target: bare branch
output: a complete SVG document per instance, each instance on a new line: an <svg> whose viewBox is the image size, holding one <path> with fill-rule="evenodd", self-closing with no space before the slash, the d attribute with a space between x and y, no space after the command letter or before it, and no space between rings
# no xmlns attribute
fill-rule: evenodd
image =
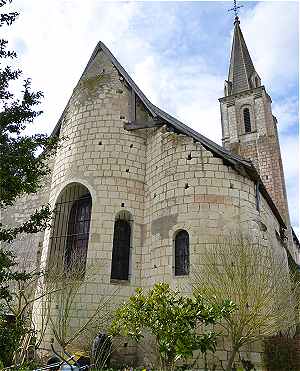
<svg viewBox="0 0 300 371"><path fill-rule="evenodd" d="M218 303L225 299L231 299L239 308L229 317L224 319L220 324L227 330L232 343L232 352L226 370L230 370L236 355L241 346L288 329L296 323L296 301L292 296L292 279L288 267L286 253L282 250L276 250L268 240L253 240L250 236L239 233L218 239L215 243L206 248L202 256L203 265L194 268L192 275L192 285L195 292L202 294L213 303Z"/></svg>

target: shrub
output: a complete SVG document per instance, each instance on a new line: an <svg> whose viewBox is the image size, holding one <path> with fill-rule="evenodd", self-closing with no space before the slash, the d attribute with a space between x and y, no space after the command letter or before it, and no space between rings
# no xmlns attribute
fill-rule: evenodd
<svg viewBox="0 0 300 371"><path fill-rule="evenodd" d="M171 371L175 369L177 361L192 357L194 351L199 350L203 353L209 351L215 352L217 334L212 331L205 331L205 326L215 323L217 319L229 316L235 307L233 303L227 300L215 305L208 304L203 297L199 295L188 297L180 295L178 291L173 291L167 283L157 283L147 294L141 289L136 289L136 294L120 307L117 311L111 327L111 331L113 335L129 336L138 342L144 337L143 333L146 329L155 337L155 343L159 356L159 369Z"/></svg>

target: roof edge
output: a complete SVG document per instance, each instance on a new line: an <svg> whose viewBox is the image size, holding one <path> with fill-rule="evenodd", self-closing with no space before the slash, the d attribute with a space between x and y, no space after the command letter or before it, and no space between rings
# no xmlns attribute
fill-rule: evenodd
<svg viewBox="0 0 300 371"><path fill-rule="evenodd" d="M108 56L112 63L114 65L125 80L132 88L140 99L145 105L153 117L157 116L155 111L152 108L152 104L131 78L122 66L106 46L103 42L99 41L93 51L90 58L79 79L73 90L73 91L88 69L90 65L93 61L99 51L101 50ZM70 101L72 94L68 101L61 115L50 136L54 136L58 134L60 129L60 125L65 113Z"/></svg>
<svg viewBox="0 0 300 371"><path fill-rule="evenodd" d="M253 93L257 90L262 90L267 94L266 90L265 85L260 85L260 86L245 90L238 92L219 98L218 97L218 101L221 102L232 99L234 97L245 94L245 93L249 93L249 94Z"/></svg>
<svg viewBox="0 0 300 371"><path fill-rule="evenodd" d="M251 161L244 159L237 155L229 151L191 128L153 104L149 100L139 88L106 46L100 40L94 49L88 62L75 87L81 79L96 56L101 49L108 57L128 84L134 91L144 104L154 118L160 118L178 131L190 137L199 142L206 148L215 154L215 155L224 159L238 172L256 182L259 182L261 191L275 216L282 227L286 229L285 224L278 210L266 189L257 171ZM50 136L59 135L59 133L62 121L72 96L71 95L59 119Z"/></svg>
<svg viewBox="0 0 300 371"><path fill-rule="evenodd" d="M160 109L154 106L162 118L167 121L178 130L198 141L206 148L223 158L227 160L234 167L236 171L240 172L238 165L240 165L244 167L248 177L256 183L259 182L259 189L266 200L268 204L282 228L286 230L286 226L277 208L267 190L264 185L262 180L252 162L242 158L225 149L225 148L212 141L194 130L190 128L173 117Z"/></svg>

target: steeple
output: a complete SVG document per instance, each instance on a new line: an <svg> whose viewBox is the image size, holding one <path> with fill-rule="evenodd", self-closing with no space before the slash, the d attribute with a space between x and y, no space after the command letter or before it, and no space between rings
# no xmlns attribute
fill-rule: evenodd
<svg viewBox="0 0 300 371"><path fill-rule="evenodd" d="M261 81L255 69L244 39L240 26L240 22L237 12L236 0L233 9L235 13L234 31L228 78L225 82L224 93L224 97L219 99L221 113L222 135L223 146L230 151L235 153L242 157L251 161L260 175L261 179L285 221L289 226L289 216L283 169L282 164L277 128L277 119L272 115L271 99Z"/></svg>
<svg viewBox="0 0 300 371"><path fill-rule="evenodd" d="M236 94L245 91L258 87L261 85L260 79L255 69L246 44L241 30L240 25L239 17L236 15L234 25L234 32L233 39L230 62L228 77L228 79L225 83L225 96Z"/></svg>

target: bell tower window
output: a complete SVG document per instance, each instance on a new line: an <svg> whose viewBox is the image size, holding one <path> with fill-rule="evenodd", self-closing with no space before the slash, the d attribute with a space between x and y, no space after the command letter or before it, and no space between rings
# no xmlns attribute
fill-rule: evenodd
<svg viewBox="0 0 300 371"><path fill-rule="evenodd" d="M244 124L245 129L245 133L247 133L251 132L251 120L249 108L244 108L243 112Z"/></svg>

